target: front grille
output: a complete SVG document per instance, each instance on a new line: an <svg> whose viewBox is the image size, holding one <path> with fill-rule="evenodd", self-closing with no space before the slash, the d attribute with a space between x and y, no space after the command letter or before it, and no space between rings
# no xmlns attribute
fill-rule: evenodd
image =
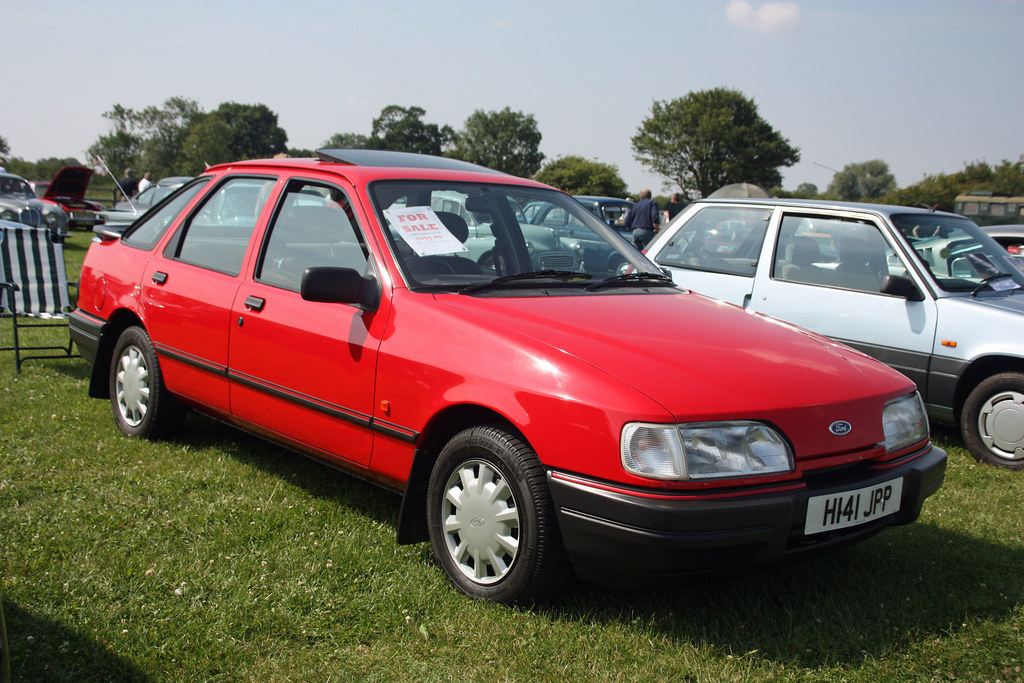
<svg viewBox="0 0 1024 683"><path fill-rule="evenodd" d="M553 270L574 271L578 269L578 264L575 255L569 252L548 251L550 252L539 252L534 255L535 265L538 269L543 270L549 269Z"/></svg>
<svg viewBox="0 0 1024 683"><path fill-rule="evenodd" d="M24 207L19 212L18 221L22 223L33 227L37 227L40 225L42 217L40 211L31 207Z"/></svg>

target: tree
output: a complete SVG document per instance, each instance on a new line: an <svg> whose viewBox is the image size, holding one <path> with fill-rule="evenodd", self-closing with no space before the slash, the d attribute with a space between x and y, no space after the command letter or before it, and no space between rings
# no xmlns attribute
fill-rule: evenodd
<svg viewBox="0 0 1024 683"><path fill-rule="evenodd" d="M827 190L827 194L846 201L867 200L878 199L896 187L894 176L889 171L889 167L884 161L876 159L864 162L847 164L842 170L835 174Z"/></svg>
<svg viewBox="0 0 1024 683"><path fill-rule="evenodd" d="M643 120L632 142L634 157L653 171L664 176L689 195L706 196L724 185L741 182L749 182L767 188L781 185L782 178L778 168L791 166L800 160L799 150L793 147L758 114L756 104L737 91L717 87L711 90L692 92L685 97L667 101L654 101L650 117Z"/></svg>
<svg viewBox="0 0 1024 683"><path fill-rule="evenodd" d="M370 138L364 135L356 133L336 133L322 143L321 147L331 149L365 149L370 147Z"/></svg>
<svg viewBox="0 0 1024 683"><path fill-rule="evenodd" d="M10 148L8 143L6 139L2 136L0 136L0 161L6 162L10 152Z"/></svg>
<svg viewBox="0 0 1024 683"><path fill-rule="evenodd" d="M876 201L889 204L918 205L934 207L940 210L951 211L955 210L955 200L958 195L974 192L991 192L998 195L1015 196L1024 195L1024 157L1020 157L1016 163L1004 160L994 169L984 162L974 162L966 165L962 171L950 174L939 174L927 176L919 182L902 189L892 191Z"/></svg>
<svg viewBox="0 0 1024 683"><path fill-rule="evenodd" d="M141 158L143 138L138 130L140 122L134 110L115 104L112 110L104 113L103 117L111 121L113 128L112 132L106 135L101 135L95 143L87 150L90 157L100 157L115 177L129 167L136 166Z"/></svg>
<svg viewBox="0 0 1024 683"><path fill-rule="evenodd" d="M137 127L142 138L142 155L137 164L143 170L150 171L157 177L179 174L181 158L184 142L192 126L202 120L205 115L196 101L178 97L172 97L165 101L162 108L149 106L136 115Z"/></svg>
<svg viewBox="0 0 1024 683"><path fill-rule="evenodd" d="M812 183L805 182L798 185L795 192L795 196L803 198L813 198L818 196L819 192L818 186Z"/></svg>
<svg viewBox="0 0 1024 683"><path fill-rule="evenodd" d="M593 160L588 160L580 156L570 155L554 160L544 165L536 175L536 180L561 189L569 194L620 197L626 196L626 185L620 176L616 166Z"/></svg>
<svg viewBox="0 0 1024 683"><path fill-rule="evenodd" d="M417 107L404 108L397 105L389 105L383 109L378 117L373 120L370 141L370 148L411 152L435 155L441 155L451 147L456 137L454 130L449 125L426 124L421 119L426 113L424 109Z"/></svg>
<svg viewBox="0 0 1024 683"><path fill-rule="evenodd" d="M545 156L538 150L542 137L534 117L520 112L513 112L508 106L502 110L487 112L476 110L465 121L463 130L458 134L456 144L451 156L500 171L523 177L532 177L540 168Z"/></svg>
<svg viewBox="0 0 1024 683"><path fill-rule="evenodd" d="M191 127L183 143L178 165L182 173L188 175L198 175L209 165L238 160L231 146L232 131L229 125L219 117L209 115Z"/></svg>
<svg viewBox="0 0 1024 683"><path fill-rule="evenodd" d="M268 158L287 151L287 134L278 124L278 115L263 104L249 105L228 102L222 104L209 115L227 124L231 132L229 146L234 160Z"/></svg>

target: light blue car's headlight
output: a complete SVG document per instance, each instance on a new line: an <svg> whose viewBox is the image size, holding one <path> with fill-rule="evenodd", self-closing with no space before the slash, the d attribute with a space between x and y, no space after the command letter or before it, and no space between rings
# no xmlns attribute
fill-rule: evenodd
<svg viewBox="0 0 1024 683"><path fill-rule="evenodd" d="M639 476L667 480L688 480L748 476L789 472L793 469L793 456L788 444L777 431L765 424L747 421L731 421L672 425L641 423L629 423L623 429L620 448L623 467L628 471Z"/></svg>
<svg viewBox="0 0 1024 683"><path fill-rule="evenodd" d="M929 436L929 425L923 403L919 393L911 394L895 399L886 404L883 413L883 425L886 451L890 453L895 452L921 441L926 440Z"/></svg>
<svg viewBox="0 0 1024 683"><path fill-rule="evenodd" d="M8 221L18 222L18 216L16 212L9 208L5 207L0 209L0 219Z"/></svg>

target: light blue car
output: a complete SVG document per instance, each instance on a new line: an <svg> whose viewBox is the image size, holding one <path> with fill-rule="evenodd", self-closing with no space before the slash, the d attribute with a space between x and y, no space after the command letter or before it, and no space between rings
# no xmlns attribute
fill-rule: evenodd
<svg viewBox="0 0 1024 683"><path fill-rule="evenodd" d="M1014 469L1024 469L1024 273L1012 264L1005 250L970 220L959 215L910 207L785 199L729 199L695 201L652 241L645 253L680 285L829 336L886 363L915 381L934 421L959 427L967 447L977 460Z"/></svg>

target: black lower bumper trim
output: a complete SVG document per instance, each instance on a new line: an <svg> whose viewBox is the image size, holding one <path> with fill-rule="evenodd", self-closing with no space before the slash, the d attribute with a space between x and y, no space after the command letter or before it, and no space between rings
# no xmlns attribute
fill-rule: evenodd
<svg viewBox="0 0 1024 683"><path fill-rule="evenodd" d="M566 549L579 574L587 579L608 582L630 581L687 575L771 564L830 550L867 538L887 527L909 523L918 518L924 500L938 489L944 479L946 453L934 446L901 464L864 468L844 481L831 480L827 486L809 484L800 488L764 492L735 497L701 497L688 490L678 498L666 498L664 490L658 491L659 497L644 496L572 475L549 472L548 481ZM882 484L898 477L904 478L900 511L875 522L808 536L803 533L808 498Z"/></svg>

